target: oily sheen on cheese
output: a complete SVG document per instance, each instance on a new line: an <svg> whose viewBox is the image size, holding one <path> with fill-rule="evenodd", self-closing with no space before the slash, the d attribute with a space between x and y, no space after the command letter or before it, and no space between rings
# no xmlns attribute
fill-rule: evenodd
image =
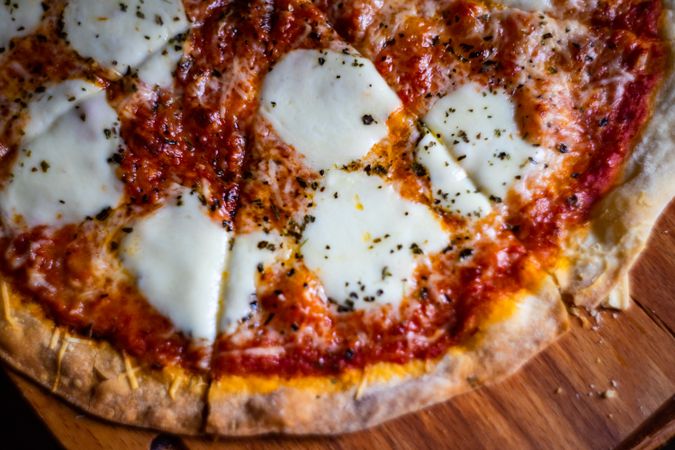
<svg viewBox="0 0 675 450"><path fill-rule="evenodd" d="M432 212L423 205L403 199L392 186L375 176L369 176L361 172L348 172L333 170L326 175L323 189L318 192L315 198L316 206L311 212L315 220L308 225L303 236L304 242L301 248L305 263L321 280L327 297L337 303L355 308L364 308L374 305L399 304L413 280L415 267L430 254L440 251L447 245L449 238L442 226Z"/></svg>
<svg viewBox="0 0 675 450"><path fill-rule="evenodd" d="M467 217L481 217L487 215L491 209L488 199L481 193L477 189L464 170L455 162L454 158L445 146L429 131L425 130L424 136L417 145L416 154L418 162L424 166L429 176L435 204L445 210Z"/></svg>
<svg viewBox="0 0 675 450"><path fill-rule="evenodd" d="M370 151L371 147L388 134L387 120L391 113L402 107L400 100L380 75L370 60L349 54L330 51L304 50L295 50L284 56L265 78L261 96L261 113L272 125L281 138L304 156L308 166L316 170L340 166L361 158Z"/></svg>
<svg viewBox="0 0 675 450"><path fill-rule="evenodd" d="M508 96L500 91L492 91L474 83L467 83L437 101L424 118L426 124L454 154L455 158L482 191L496 201L504 199L509 189L526 175L542 158L542 151L522 139L514 119L514 107Z"/></svg>
<svg viewBox="0 0 675 450"><path fill-rule="evenodd" d="M41 225L57 226L68 223L77 223L89 216L94 216L103 209L117 206L120 201L123 187L109 161L120 145L117 113L107 104L105 92L99 92L72 108L59 119L44 133L29 141L22 143L8 183L0 196L3 214L11 220L31 227Z"/></svg>
<svg viewBox="0 0 675 450"><path fill-rule="evenodd" d="M516 8L521 9L526 11L541 12L545 12L551 10L552 6L552 0L502 0L501 2L504 6Z"/></svg>
<svg viewBox="0 0 675 450"><path fill-rule="evenodd" d="M54 122L65 113L75 107L83 100L100 91L102 88L94 84L78 79L74 79L50 86L42 93L33 98L28 107L28 112L29 120L24 130L24 141L30 140L45 132Z"/></svg>
<svg viewBox="0 0 675 450"><path fill-rule="evenodd" d="M174 80L174 74L177 65L183 54L183 43L181 38L172 38L164 48L151 56L139 69L138 74L140 79L147 84L153 86L158 86L164 88L170 88Z"/></svg>
<svg viewBox="0 0 675 450"><path fill-rule="evenodd" d="M39 23L43 12L41 0L5 0L0 3L0 54L4 52L12 39L30 34Z"/></svg>
<svg viewBox="0 0 675 450"><path fill-rule="evenodd" d="M120 73L124 73L128 67L135 67L159 50L175 35L187 30L188 23L181 0L69 0L63 15L64 29L68 42L81 56L94 58L101 65Z"/></svg>
<svg viewBox="0 0 675 450"><path fill-rule="evenodd" d="M211 219L195 194L182 187L175 198L170 199L157 211L133 224L132 230L123 241L120 254L124 265L137 279L140 289L150 303L161 313L170 319L177 328L197 339L214 340L216 332L216 319L218 312L222 281L227 259L231 233Z"/></svg>
<svg viewBox="0 0 675 450"><path fill-rule="evenodd" d="M220 321L219 330L230 333L235 330L237 324L251 313L256 301L256 288L258 279L261 273L270 268L275 262L287 259L290 255L291 249L288 242L276 232L257 232L242 234L235 237L233 246L229 260L223 306Z"/></svg>

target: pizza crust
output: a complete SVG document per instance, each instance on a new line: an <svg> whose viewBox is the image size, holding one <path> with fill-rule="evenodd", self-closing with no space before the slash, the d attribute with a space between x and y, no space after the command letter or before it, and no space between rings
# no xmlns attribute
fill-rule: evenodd
<svg viewBox="0 0 675 450"><path fill-rule="evenodd" d="M445 400L484 384L494 382L514 372L569 328L567 314L555 284L547 276L536 295L520 295L517 301L509 301L511 312L504 317L491 319L475 339L460 350L455 349L435 363L421 362L404 367L396 366L386 376L369 376L370 369L352 376L337 389L327 390L320 388L336 381L322 376L318 384L285 386L283 380L272 390L241 389L236 394L223 380L210 382L204 377L189 375L179 369L154 370L147 367L136 367L134 361L107 343L87 338L70 336L65 328L56 326L46 317L41 307L8 289L0 316L0 357L17 370L86 412L111 421L183 434L211 433L225 435L254 435L273 432L293 434L335 434L362 429Z"/></svg>
<svg viewBox="0 0 675 450"><path fill-rule="evenodd" d="M410 366L375 381L366 373L351 377L352 382L345 383L344 388L331 392L309 384L305 387L281 380L276 388L262 390L252 385L236 394L228 384L231 380L223 379L212 382L209 393L209 414L207 420L207 432L228 435L252 435L264 433L309 434L331 434L355 431L373 426L390 419L441 402L486 383L492 383L514 372L568 328L567 314L555 284L547 276L536 295L520 295L511 314L500 320L491 320L473 342L459 350L453 350L436 362L428 364L421 370L416 366ZM338 380L324 380L328 383L341 384Z"/></svg>
<svg viewBox="0 0 675 450"><path fill-rule="evenodd" d="M570 237L563 260L554 273L562 293L572 298L576 305L594 307L607 298L617 286L622 287L622 279L628 276L631 267L645 246L651 231L659 216L675 195L675 183L672 179L675 169L675 81L675 24L668 19L675 17L675 1L669 0L663 5L666 9L664 34L668 39L670 50L669 66L666 78L658 94L653 113L639 143L625 166L620 183L594 208L589 225L576 232Z"/></svg>
<svg viewBox="0 0 675 450"><path fill-rule="evenodd" d="M87 338L70 336L66 328L58 327L46 317L40 307L10 290L5 282L0 280L2 291L2 313L0 320L0 357L17 370L35 380L54 393L87 412L108 420L131 425L155 428L182 434L196 434L202 431L207 381L204 376L191 375L180 369L153 370L145 367L136 367L133 360L113 348L109 343Z"/></svg>

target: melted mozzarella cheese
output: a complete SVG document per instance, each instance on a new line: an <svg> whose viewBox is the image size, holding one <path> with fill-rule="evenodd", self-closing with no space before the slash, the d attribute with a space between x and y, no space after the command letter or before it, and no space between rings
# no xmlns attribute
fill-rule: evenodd
<svg viewBox="0 0 675 450"><path fill-rule="evenodd" d="M4 51L13 38L24 36L30 33L39 23L42 17L43 12L40 0L5 0L0 3L0 54Z"/></svg>
<svg viewBox="0 0 675 450"><path fill-rule="evenodd" d="M76 79L65 81L61 83L51 86L43 93L36 95L31 101L28 107L29 121L24 131L24 141L29 141L46 131L55 121L69 110L75 107L83 100L100 91L102 89L94 84L81 80Z"/></svg>
<svg viewBox="0 0 675 450"><path fill-rule="evenodd" d="M8 184L0 195L2 208L5 216L30 226L45 225L57 226L67 223L76 223L109 207L114 207L119 203L123 188L108 160L120 145L117 130L117 114L107 103L105 93L101 91L72 109L55 122L47 132L22 145Z"/></svg>
<svg viewBox="0 0 675 450"><path fill-rule="evenodd" d="M552 5L551 0L501 0L501 3L508 7L518 8L526 11L541 12L546 12L552 10Z"/></svg>
<svg viewBox="0 0 675 450"><path fill-rule="evenodd" d="M349 173L337 170L328 173L325 179L325 188L316 194L315 202L316 206L311 214L315 217L315 221L307 225L303 237L302 252L305 264L321 279L327 297L340 304L362 308L371 303L396 305L400 303L414 277L414 269L428 254L440 251L447 245L449 239L438 220L425 206L403 199L392 186L385 184L379 177L371 177L359 172Z"/></svg>
<svg viewBox="0 0 675 450"><path fill-rule="evenodd" d="M425 167L429 176L435 203L444 209L460 215L472 217L480 217L488 214L491 209L488 199L479 192L464 170L455 161L445 146L429 132L427 131L417 146L416 155L417 161Z"/></svg>
<svg viewBox="0 0 675 450"><path fill-rule="evenodd" d="M340 166L362 157L388 133L387 120L390 114L401 107L401 102L377 71L370 61L360 57L329 51L305 50L295 50L284 56L265 78L262 90L261 113L272 125L281 138L304 156L308 165L317 170Z"/></svg>
<svg viewBox="0 0 675 450"><path fill-rule="evenodd" d="M454 154L456 159L474 181L478 187L494 198L503 199L509 189L543 158L543 151L521 139L514 117L514 107L508 96L504 92L490 91L474 83L468 83L438 100L425 117L425 122L430 128Z"/></svg>
<svg viewBox="0 0 675 450"><path fill-rule="evenodd" d="M129 67L138 65L165 45L171 37L187 30L188 23L181 0L126 0L122 2L115 0L70 0L63 14L64 30L70 44L81 56L93 58L102 65L123 74Z"/></svg>
<svg viewBox="0 0 675 450"><path fill-rule="evenodd" d="M233 332L240 321L248 316L251 312L256 300L256 286L259 275L276 261L282 261L290 257L290 247L278 233L255 232L236 236L231 254L224 297L224 306L221 315L219 331Z"/></svg>
<svg viewBox="0 0 675 450"><path fill-rule="evenodd" d="M197 339L214 340L216 331L216 324L222 281L228 254L228 249L231 233L210 219L197 197L186 189L182 189L178 198L173 199L151 215L140 220L133 225L133 229L122 242L120 249L123 263L136 277L141 291L150 303L162 314L169 318L177 328Z"/></svg>
<svg viewBox="0 0 675 450"><path fill-rule="evenodd" d="M151 56L140 68L138 74L142 81L150 85L156 85L164 88L168 88L173 84L176 67L183 54L183 46L181 41L177 39L172 39L164 49Z"/></svg>

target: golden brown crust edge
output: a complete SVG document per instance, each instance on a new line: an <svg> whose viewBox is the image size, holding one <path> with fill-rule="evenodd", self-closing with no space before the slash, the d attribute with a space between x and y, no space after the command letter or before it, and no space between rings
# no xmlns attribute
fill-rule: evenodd
<svg viewBox="0 0 675 450"><path fill-rule="evenodd" d="M252 435L264 433L307 434L331 434L349 432L370 427L404 414L441 402L485 383L492 383L514 372L568 328L567 314L553 281L546 278L536 295L521 296L510 317L488 324L475 342L460 351L453 351L425 369L423 373L398 371L386 380L371 380L366 371L365 382L348 384L345 389L329 393L314 388L280 383L279 387L268 392L256 392L254 388L237 393L227 385L232 380L222 379L212 383L209 394L208 432L225 435Z"/></svg>
<svg viewBox="0 0 675 450"><path fill-rule="evenodd" d="M182 434L196 434L202 431L203 425L207 385L205 377L191 376L179 369L163 370L135 367L133 361L107 343L68 335L67 329L55 326L53 322L47 319L39 306L31 302L23 301L19 294L10 291L7 284L0 280L3 300L0 322L0 357L15 369L23 373L66 400L89 413L108 420L131 425L154 428Z"/></svg>
<svg viewBox="0 0 675 450"><path fill-rule="evenodd" d="M212 383L209 388L205 378L190 376L178 370L156 370L134 366L132 361L107 343L68 335L65 328L56 326L46 318L40 306L7 289L3 295L2 313L0 317L0 357L17 370L27 375L66 400L91 414L115 422L185 434L197 434L204 431L204 412L208 409L206 432L225 435L254 435L273 432L293 434L334 434L362 429L445 400L483 384L493 382L514 372L567 329L567 315L555 284L547 278L536 295L520 296L511 315L500 320L492 321L466 349L450 353L435 364L429 364L424 372L399 370L388 379L348 384L345 389L327 393L311 388L281 386L272 392L258 393L249 390L233 393L219 382ZM207 388L209 408L205 408Z"/></svg>
<svg viewBox="0 0 675 450"><path fill-rule="evenodd" d="M554 275L563 293L572 297L575 304L590 307L594 307L607 298L617 286L621 286L631 267L645 246L651 231L659 216L675 195L675 182L672 177L675 172L675 93L675 0L666 0L664 4L665 14L663 31L669 43L670 49L668 73L656 100L653 114L631 158L626 164L620 183L594 209L589 226L572 235L567 246L565 262L555 270Z"/></svg>

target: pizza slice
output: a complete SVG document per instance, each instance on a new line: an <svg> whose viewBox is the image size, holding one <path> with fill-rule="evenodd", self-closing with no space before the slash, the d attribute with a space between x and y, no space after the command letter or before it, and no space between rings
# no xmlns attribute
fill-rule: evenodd
<svg viewBox="0 0 675 450"><path fill-rule="evenodd" d="M566 328L565 310L551 280L526 253L506 225L493 194L506 192L508 187L496 182L494 192L479 183L506 170L517 171L522 161L470 174L446 143L431 117L420 119L407 108L371 62L346 43L325 23L312 20L318 13L308 2L289 2L276 8L273 23L284 32L284 41L271 28L270 41L275 57L261 82L259 108L253 126L251 151L241 190L218 339L213 362L214 381L210 384L208 429L215 433L256 434L261 432L326 433L358 429L427 405L511 372ZM488 124L491 140L494 128L501 127L509 149L536 154L536 149L515 141L516 127L508 98L503 94L488 101L497 116ZM484 92L470 85L467 97L459 100L465 107L483 108ZM295 28L303 31L295 40L288 39Z"/></svg>
<svg viewBox="0 0 675 450"><path fill-rule="evenodd" d="M218 266L227 246L227 231L209 219L209 211L198 202L196 192L167 183L166 191L144 177L160 177L161 161L150 171L133 163L138 135L129 131L144 111L151 110L160 99L177 99L170 85L164 90L145 80L167 79L164 69L151 66L170 45L175 53L188 22L181 2L70 2L41 6L35 26L26 37L10 42L2 66L2 103L6 175L2 196L3 229L2 294L6 324L1 331L4 358L76 405L110 420L195 433L200 429L207 386L210 348L203 328L215 323L217 294L208 291L220 274ZM178 275L191 278L183 291L173 292L165 282ZM162 209L161 203L170 203L184 191L186 208L177 213L171 204ZM13 18L31 2L3 6ZM203 232L201 246L188 236ZM160 229L164 236L153 230L147 237L148 225ZM160 262L161 251L172 259ZM201 291L192 289L205 282ZM173 81L173 68L167 76ZM221 241L221 252L214 248Z"/></svg>

